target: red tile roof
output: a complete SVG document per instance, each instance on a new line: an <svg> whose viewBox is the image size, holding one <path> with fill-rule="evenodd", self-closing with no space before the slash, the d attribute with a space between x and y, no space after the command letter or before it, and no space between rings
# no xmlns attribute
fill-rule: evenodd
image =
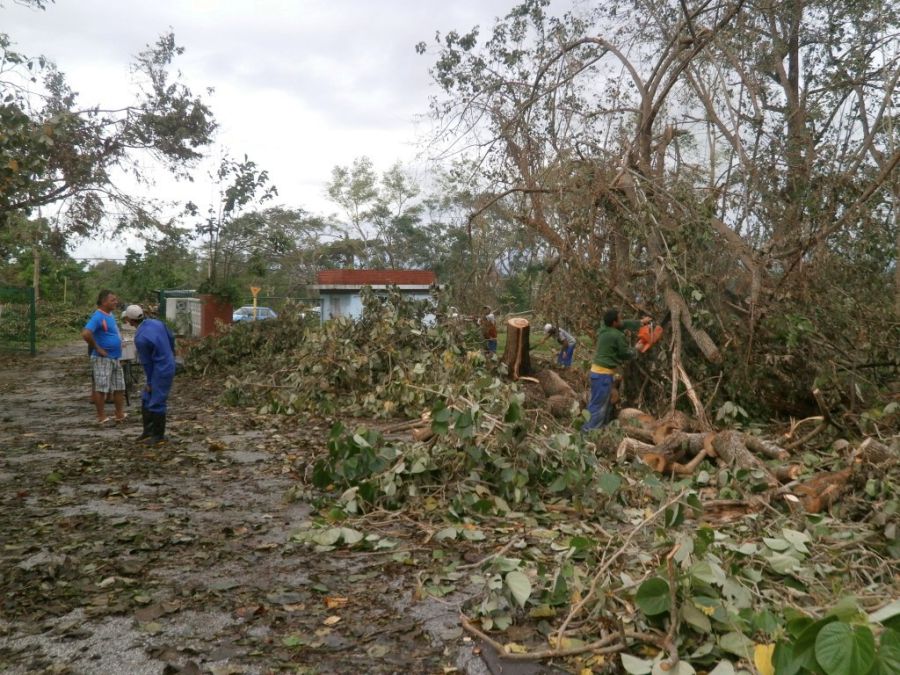
<svg viewBox="0 0 900 675"><path fill-rule="evenodd" d="M391 270L334 269L317 272L317 283L324 285L430 285L436 283L436 277L433 271L415 270Z"/></svg>

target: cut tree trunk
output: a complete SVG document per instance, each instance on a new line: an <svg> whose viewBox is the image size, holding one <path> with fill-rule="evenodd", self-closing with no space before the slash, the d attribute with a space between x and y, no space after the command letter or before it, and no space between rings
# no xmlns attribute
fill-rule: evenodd
<svg viewBox="0 0 900 675"><path fill-rule="evenodd" d="M838 471L817 474L790 489L791 494L785 496L792 505L798 499L807 513L817 513L828 508L852 488L851 479L860 472L864 472L868 469L884 471L885 467L898 460L898 453L887 446L871 438L867 438L852 455L852 464L849 468Z"/></svg>
<svg viewBox="0 0 900 675"><path fill-rule="evenodd" d="M537 372L535 376L540 383L543 391L546 396L565 396L573 399L576 398L576 394L569 384L564 381L557 373L548 369Z"/></svg>
<svg viewBox="0 0 900 675"><path fill-rule="evenodd" d="M804 510L808 513L818 513L828 508L842 495L849 489L849 482L853 470L848 468L840 471L817 474L799 485L793 487L790 491L795 498L799 498Z"/></svg>
<svg viewBox="0 0 900 675"><path fill-rule="evenodd" d="M870 437L863 441L857 449L852 455L853 462L857 464L865 463L879 465L900 459L900 453Z"/></svg>
<svg viewBox="0 0 900 675"><path fill-rule="evenodd" d="M512 318L507 321L507 338L506 345L502 360L507 366L510 377L515 380L520 376L531 374L531 369L529 347L530 334L529 321L523 318Z"/></svg>
<svg viewBox="0 0 900 675"><path fill-rule="evenodd" d="M572 406L575 401L573 397L558 395L550 395L547 400L548 409L555 418L562 419L572 418Z"/></svg>
<svg viewBox="0 0 900 675"><path fill-rule="evenodd" d="M779 481L783 484L792 482L798 479L802 472L804 466L797 464L792 464L779 467L774 470L774 474Z"/></svg>
<svg viewBox="0 0 900 675"><path fill-rule="evenodd" d="M539 382L543 392L547 399L547 405L551 414L558 419L566 419L572 417L572 407L577 398L573 389L554 371L547 369L537 372L535 377Z"/></svg>
<svg viewBox="0 0 900 675"><path fill-rule="evenodd" d="M760 454L768 458L784 461L790 457L790 453L773 442L747 434L744 434L744 440L747 448L755 453Z"/></svg>
<svg viewBox="0 0 900 675"><path fill-rule="evenodd" d="M777 479L763 462L748 450L744 434L734 431L723 431L715 434L712 442L712 446L719 458L727 464L735 467L756 470L763 472L770 486L774 487L779 484Z"/></svg>
<svg viewBox="0 0 900 675"><path fill-rule="evenodd" d="M677 433L670 436L660 443L656 444L645 443L634 438L624 438L620 443L617 449L617 458L629 455L638 457L646 464L659 473L682 475L688 475L692 473L703 459L712 454L707 434L698 434ZM689 461L683 462L688 457L692 457Z"/></svg>

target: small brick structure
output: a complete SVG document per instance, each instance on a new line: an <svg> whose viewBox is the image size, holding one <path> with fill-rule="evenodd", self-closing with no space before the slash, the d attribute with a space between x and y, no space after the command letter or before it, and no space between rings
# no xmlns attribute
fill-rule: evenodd
<svg viewBox="0 0 900 675"><path fill-rule="evenodd" d="M233 313L233 307L232 303L216 295L203 294L199 296L202 303L201 318L200 337L205 337L217 333L217 321L223 324L228 325L232 323Z"/></svg>

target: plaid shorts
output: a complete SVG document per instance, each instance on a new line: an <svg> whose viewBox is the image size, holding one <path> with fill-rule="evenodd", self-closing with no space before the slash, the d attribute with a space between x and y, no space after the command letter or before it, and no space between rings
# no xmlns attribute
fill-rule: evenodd
<svg viewBox="0 0 900 675"><path fill-rule="evenodd" d="M107 358L94 355L91 359L92 371L95 391L106 393L112 391L123 391L125 388L125 384L123 371L118 359Z"/></svg>

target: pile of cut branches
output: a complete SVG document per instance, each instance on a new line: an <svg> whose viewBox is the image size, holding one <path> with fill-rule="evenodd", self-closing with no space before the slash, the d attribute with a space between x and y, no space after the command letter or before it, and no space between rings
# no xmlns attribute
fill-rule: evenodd
<svg viewBox="0 0 900 675"><path fill-rule="evenodd" d="M436 324L433 312L442 310L428 302L406 299L395 293L382 297L367 289L363 293L364 312L361 320L339 318L312 329L285 311L279 319L233 326L222 336L201 345L189 355L194 369L206 372L212 367L228 373L226 399L238 403L252 403L270 412L291 414L302 412L388 417L417 414L456 388L466 391L472 382L492 387L503 386L486 365L475 329L449 321Z"/></svg>
<svg viewBox="0 0 900 675"><path fill-rule="evenodd" d="M733 429L716 430L679 413L659 419L626 409L611 426L586 438L570 431L577 406L552 406L547 398L528 409L524 391L483 362L477 336L451 326L423 326L419 314L396 299L385 302L369 297L362 322L330 322L320 331L308 331L276 356L253 360L244 376L229 378L229 387L267 411L404 417L409 419L351 427L335 423L324 455L297 458L292 469L305 478L289 494L318 506L316 516L299 526L290 543L340 555L363 551L417 567L420 596L447 597L461 606L461 626L506 660L547 660L570 669L634 673L755 672L825 673L889 672L900 644L900 584L895 574L900 550L900 464L890 439L836 441L835 427L791 440ZM835 651L859 654L847 667L833 662Z"/></svg>

